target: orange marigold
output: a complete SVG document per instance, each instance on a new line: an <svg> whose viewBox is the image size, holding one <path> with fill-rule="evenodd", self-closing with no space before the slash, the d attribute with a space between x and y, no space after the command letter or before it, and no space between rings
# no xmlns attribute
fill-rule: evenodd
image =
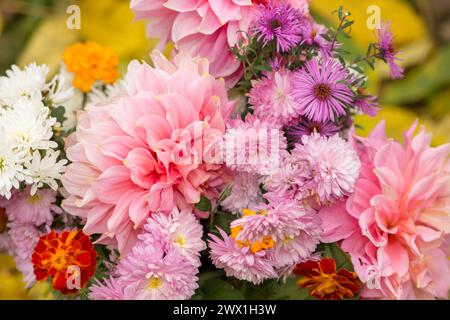
<svg viewBox="0 0 450 320"><path fill-rule="evenodd" d="M32 262L34 266L34 272L37 280L41 281L52 277L52 284L54 289L59 291L64 294L75 293L78 289L82 288L95 273L96 263L96 254L93 245L88 236L84 234L81 230L65 231L59 233L53 230L51 232L41 237L38 242L32 255Z"/></svg>
<svg viewBox="0 0 450 320"><path fill-rule="evenodd" d="M342 268L337 271L335 259L330 258L325 258L320 261L307 261L299 264L294 268L294 273L303 277L298 280L297 284L304 288L309 288L309 294L320 300L341 300L344 298L352 298L360 291L360 282L355 273Z"/></svg>
<svg viewBox="0 0 450 320"><path fill-rule="evenodd" d="M73 86L84 92L89 92L96 81L101 81L107 84L111 84L115 82L119 75L118 69L119 59L117 55L109 48L100 45L94 42L88 42L84 43L77 43L70 46L63 52L63 60L68 71L74 73Z"/></svg>

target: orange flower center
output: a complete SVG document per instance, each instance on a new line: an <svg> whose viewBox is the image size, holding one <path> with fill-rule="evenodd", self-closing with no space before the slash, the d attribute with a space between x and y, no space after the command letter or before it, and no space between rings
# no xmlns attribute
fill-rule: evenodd
<svg viewBox="0 0 450 320"><path fill-rule="evenodd" d="M265 237L258 241L251 242L249 241L244 242L240 240L236 240L239 233L243 230L243 225L231 228L231 236L241 248L244 247L250 247L251 252L255 254L256 253L262 250L267 250L273 248L276 242L270 237ZM265 215L268 213L265 211L256 212L248 209L243 209L243 217L252 215L261 214Z"/></svg>

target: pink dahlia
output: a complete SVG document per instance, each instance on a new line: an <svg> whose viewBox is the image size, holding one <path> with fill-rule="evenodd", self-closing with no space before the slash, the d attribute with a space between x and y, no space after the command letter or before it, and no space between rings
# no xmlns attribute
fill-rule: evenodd
<svg viewBox="0 0 450 320"><path fill-rule="evenodd" d="M278 168L281 160L287 151L287 142L281 127L267 121L261 120L253 114L247 114L245 120L237 119L229 121L224 139L224 153L227 166L232 169L238 171L261 175L268 174Z"/></svg>
<svg viewBox="0 0 450 320"><path fill-rule="evenodd" d="M291 153L298 163L306 163L308 167L308 172L310 172L312 181L315 184L314 191L321 203L333 202L351 194L354 190L356 181L359 175L361 164L358 156L352 145L341 138L337 134L329 138L321 136L316 132L311 135L302 137L302 144L297 144L295 148Z"/></svg>
<svg viewBox="0 0 450 320"><path fill-rule="evenodd" d="M203 232L203 228L196 217L191 212L181 212L175 207L170 214L158 213L153 214L147 221L143 228L144 232L138 238L151 245L156 243L165 244L178 249L185 258L195 266L200 266L200 252L206 248L206 243L202 240Z"/></svg>
<svg viewBox="0 0 450 320"><path fill-rule="evenodd" d="M450 151L450 143L434 148L430 147L431 135L426 133L423 127L415 137L416 123L405 133L403 144L387 139L384 132L386 125L382 121L368 138L355 137L354 143L362 160L362 169L356 184L354 193L343 203L330 208L326 208L320 213L325 231L322 240L331 242L342 240L342 248L350 253L358 275L366 285L365 296L392 299L410 299L447 298L450 287L450 268L445 246L445 238L450 232L450 165L448 158Z"/></svg>
<svg viewBox="0 0 450 320"><path fill-rule="evenodd" d="M251 250L250 246L244 246L232 237L226 234L223 230L219 229L222 239L212 234L209 235L211 239L208 244L210 248L210 256L213 263L217 268L223 268L227 276L232 276L238 279L248 281L258 285L264 280L277 277L277 274L274 269L274 263L268 259L267 252L266 250L260 250L255 252Z"/></svg>
<svg viewBox="0 0 450 320"><path fill-rule="evenodd" d="M332 59L325 59L319 60L315 58L308 61L301 70L295 74L293 84L293 95L297 104L298 112L303 116L313 121L320 122L333 121L346 114L346 111L353 101L354 95L350 89L350 77L349 73L339 62Z"/></svg>
<svg viewBox="0 0 450 320"><path fill-rule="evenodd" d="M258 4L266 4L272 1L232 0L188 0L184 1L172 0L131 0L131 8L135 13L137 19L144 19L148 21L147 33L149 37L160 39L159 49L163 48L168 41L174 41L176 49L189 52L194 56L206 57L211 63L211 72L214 76L227 78L228 86L232 87L239 79L242 73L242 68L240 64L230 51L249 30L252 22L255 18L258 11ZM288 0L295 7L307 12L307 0Z"/></svg>
<svg viewBox="0 0 450 320"><path fill-rule="evenodd" d="M130 63L126 77L126 94L103 105L92 106L80 117L76 133L76 143L67 149L68 158L72 161L62 180L69 196L63 203L64 210L87 220L83 231L89 234L102 234L101 242L116 245L122 254L128 252L135 242L142 226L152 212L170 212L175 206L182 210L192 211L202 194L213 198L222 182L222 165L209 162L207 153L212 145L223 136L225 129L224 120L235 106L229 101L223 80L217 80L208 73L209 65L207 60L200 58L193 59L187 54L180 54L174 58L174 63L169 62L159 53L152 55L155 67L135 62Z"/></svg>
<svg viewBox="0 0 450 320"><path fill-rule="evenodd" d="M123 299L128 300L173 300L188 299L193 295L198 287L197 278L198 269L187 260L176 247L166 251L162 247L148 245L143 242L139 242L125 258L121 260L117 268L117 283L109 283L109 286L114 286L112 293L121 297L120 293L123 289Z"/></svg>
<svg viewBox="0 0 450 320"><path fill-rule="evenodd" d="M273 123L282 126L289 124L294 119L299 117L294 99L292 95L292 82L294 74L292 71L282 69L274 72L266 73L264 77L258 80L254 80L252 83L252 88L248 95L249 97L249 102L253 109L255 114L259 119Z"/></svg>
<svg viewBox="0 0 450 320"><path fill-rule="evenodd" d="M18 191L13 193L11 199L7 200L2 200L0 197L0 207L4 208L10 220L22 224L31 224L38 226L45 224L50 225L53 220L53 213L61 213L62 211L58 206L54 205L56 198L56 192L51 189L41 189L37 191L35 195L30 195L31 188L27 187L21 192Z"/></svg>

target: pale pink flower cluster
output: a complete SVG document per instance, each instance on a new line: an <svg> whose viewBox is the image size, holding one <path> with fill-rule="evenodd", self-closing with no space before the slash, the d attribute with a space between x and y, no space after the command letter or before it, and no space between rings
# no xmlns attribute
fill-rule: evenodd
<svg viewBox="0 0 450 320"><path fill-rule="evenodd" d="M277 71L265 73L264 77L260 79L252 81L252 88L249 93L249 102L254 110L254 113L257 117L270 123L274 123L282 127L291 123L300 116L297 110L296 105L297 105L292 94L292 82L294 74L292 71L286 70L277 70Z"/></svg>
<svg viewBox="0 0 450 320"><path fill-rule="evenodd" d="M30 195L31 186L27 186L23 191L14 190L10 199L0 198L0 208L4 209L8 221L6 230L0 234L0 252L3 251L7 252L13 256L16 264L16 268L23 274L23 279L29 289L35 282L35 277L31 258L34 248L38 241L40 236L50 227L53 222L55 215L63 212L56 204L56 192L51 189L38 189L34 195Z"/></svg>
<svg viewBox="0 0 450 320"><path fill-rule="evenodd" d="M276 171L281 165L282 158L287 152L287 141L280 126L274 125L273 123L263 120L252 114L248 114L245 118L245 120L237 119L230 120L227 125L227 130L225 134L224 140L225 160L228 167L234 170L259 175L266 175Z"/></svg>
<svg viewBox="0 0 450 320"><path fill-rule="evenodd" d="M309 257L315 250L321 234L320 220L316 212L301 206L293 202L287 202L274 205L263 205L231 223L232 237L220 230L222 239L210 233L211 240L209 244L211 258L216 267L224 269L227 275L231 276L257 284L266 279L279 277L289 267ZM233 233L237 230L237 235Z"/></svg>
<svg viewBox="0 0 450 320"><path fill-rule="evenodd" d="M324 228L323 241L332 242L342 240L341 247L350 253L358 276L366 284L365 297L392 299L417 299L448 298L450 286L450 267L448 257L448 235L450 231L450 165L448 159L450 152L450 144L430 148L431 136L422 128L415 137L416 123L404 135L404 144L386 138L383 121L368 138L354 137L354 144L362 161L362 168L353 193L346 201L329 208L323 208L320 213Z"/></svg>
<svg viewBox="0 0 450 320"><path fill-rule="evenodd" d="M116 269L112 273L112 277L103 283L98 282L91 287L90 298L98 300L166 300L189 299L198 287L197 280L200 252L206 248L206 244L202 240L203 231L202 227L193 214L189 212L180 212L175 208L168 216L163 213L154 214L147 221L137 243L132 249L119 263Z"/></svg>
<svg viewBox="0 0 450 320"><path fill-rule="evenodd" d="M292 200L298 201L311 200L321 206L333 203L351 194L354 190L355 184L359 174L361 165L358 155L352 146L337 134L329 138L318 134L316 131L312 134L303 136L300 143L296 145L289 156L283 161L283 165L278 171L266 178L264 185L268 192L264 196L272 202L282 202Z"/></svg>

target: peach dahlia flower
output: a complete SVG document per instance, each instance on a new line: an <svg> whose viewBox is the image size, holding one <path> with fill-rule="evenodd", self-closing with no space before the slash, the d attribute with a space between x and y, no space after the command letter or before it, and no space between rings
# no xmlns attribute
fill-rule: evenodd
<svg viewBox="0 0 450 320"><path fill-rule="evenodd" d="M69 195L63 203L64 210L85 220L84 233L102 235L99 241L116 245L122 254L131 248L146 218L153 212L170 212L174 207L191 211L202 195L211 196L223 182L221 164L206 164L202 156L208 149L213 137L221 137L225 130L224 120L234 107L234 103L228 101L224 81L210 76L208 60L201 58L192 59L189 54L181 53L171 63L158 52L152 56L155 67L135 61L130 63L126 77L126 94L103 105L92 106L80 117L73 143L67 150L67 155L71 162L62 180L65 189Z"/></svg>

